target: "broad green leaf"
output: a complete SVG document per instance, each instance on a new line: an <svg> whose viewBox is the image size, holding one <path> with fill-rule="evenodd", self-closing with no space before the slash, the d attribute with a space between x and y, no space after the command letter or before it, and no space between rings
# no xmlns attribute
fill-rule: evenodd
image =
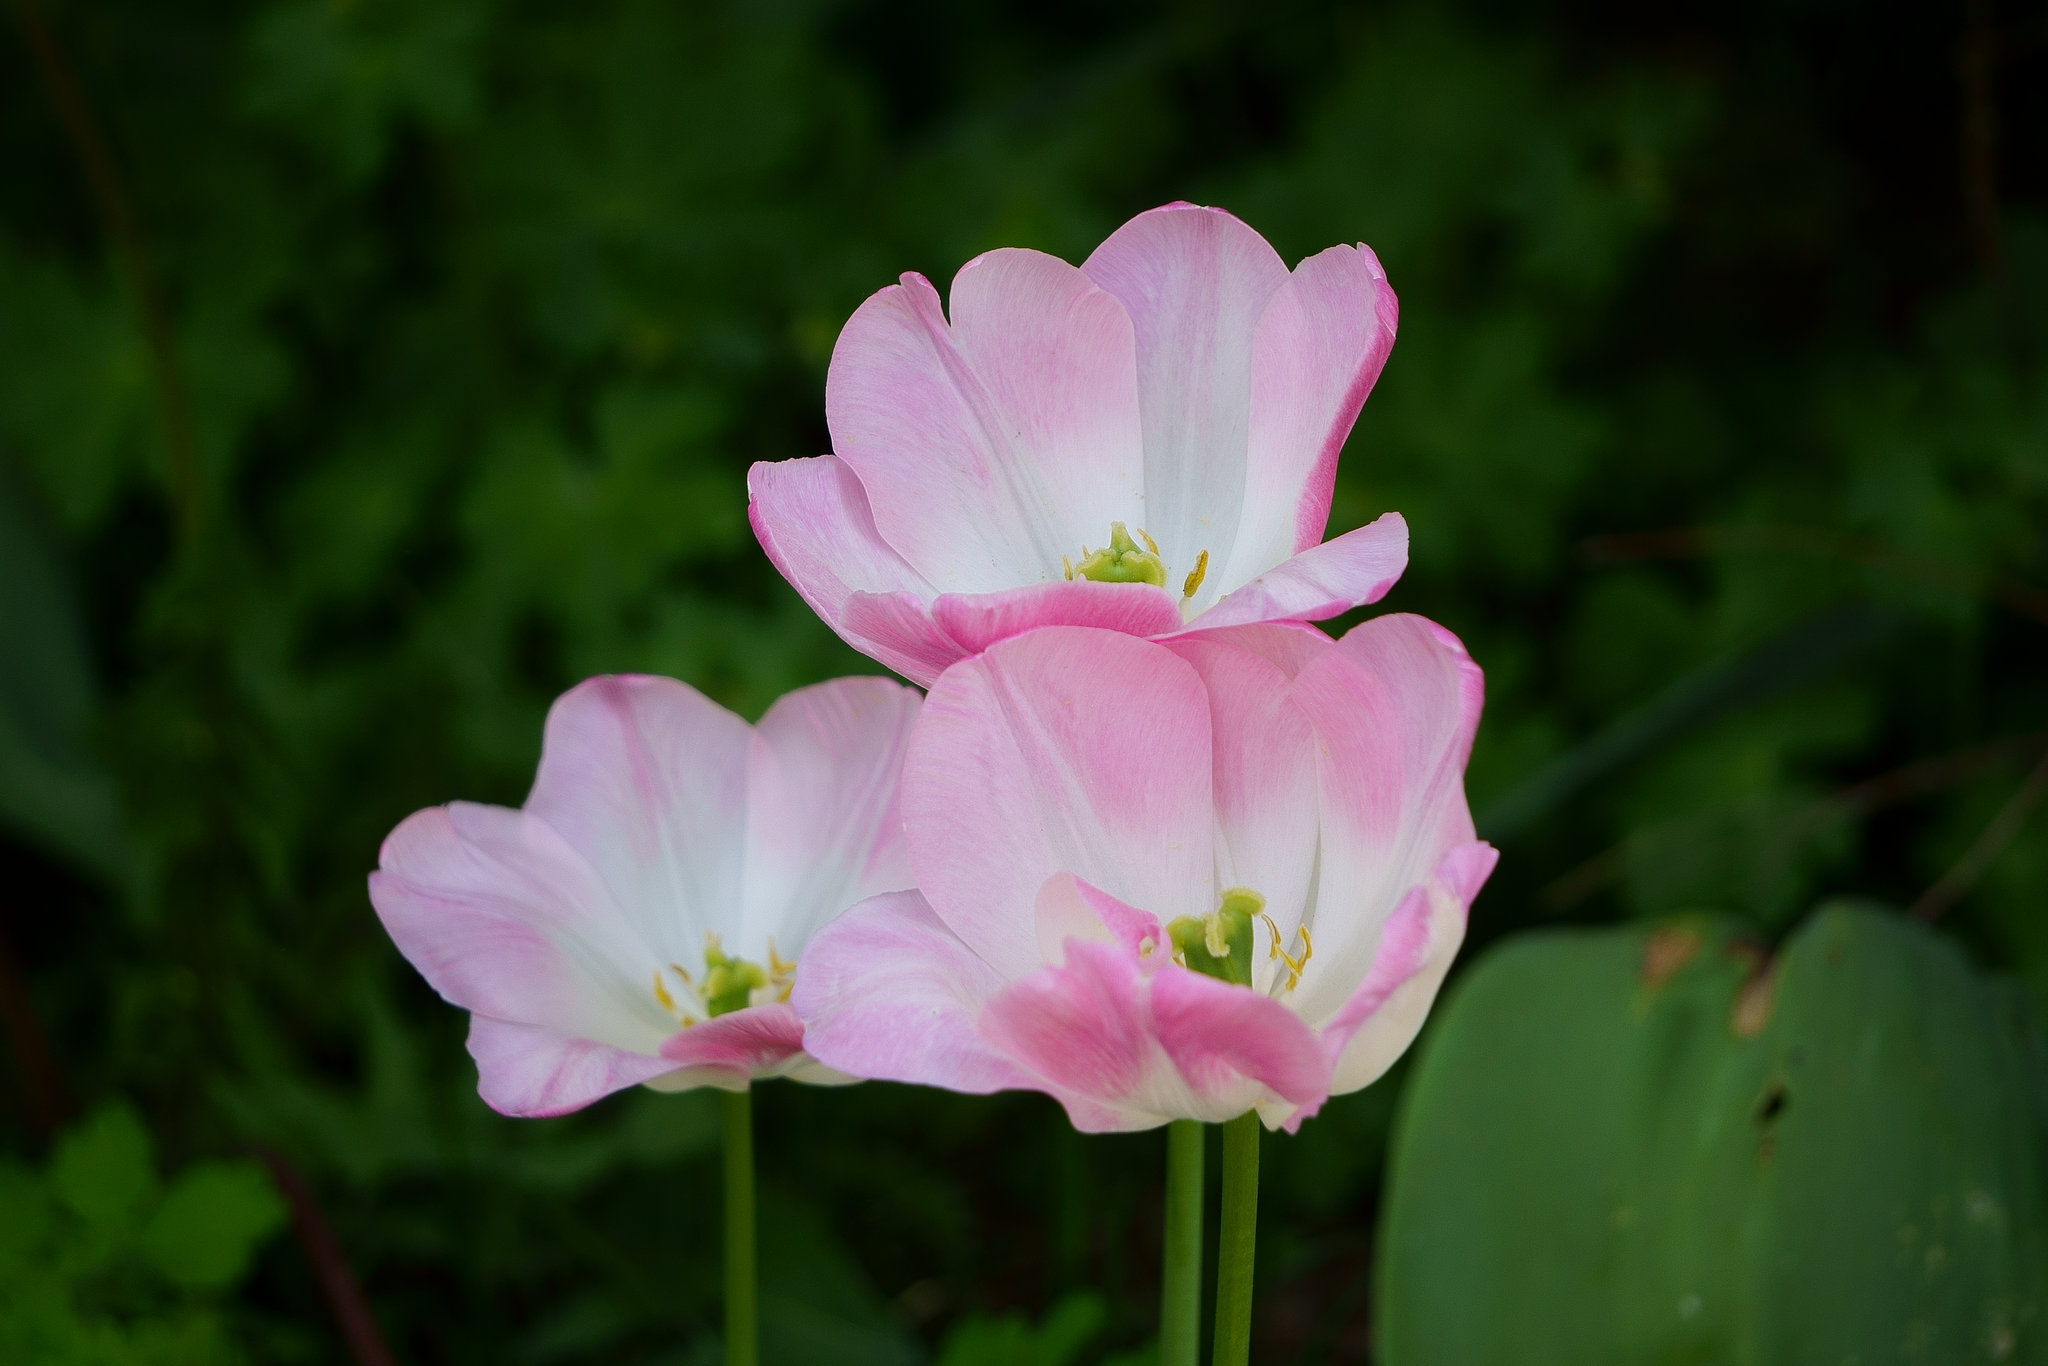
<svg viewBox="0 0 2048 1366"><path fill-rule="evenodd" d="M1895 914L1840 905L1815 913L1769 964L1725 922L1681 919L1654 929L1535 934L1508 942L1475 967L1440 1013L1418 1061L1397 1126L1379 1264L1379 1351L1386 1363L1730 1363L2048 1361L2048 1147L2036 1029L2009 986L1980 979L1951 945Z"/></svg>

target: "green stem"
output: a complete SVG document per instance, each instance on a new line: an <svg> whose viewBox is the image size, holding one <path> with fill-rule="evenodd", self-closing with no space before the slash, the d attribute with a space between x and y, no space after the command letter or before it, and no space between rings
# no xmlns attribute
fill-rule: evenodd
<svg viewBox="0 0 2048 1366"><path fill-rule="evenodd" d="M1214 1366L1246 1366L1249 1354L1257 1225L1257 1196L1259 1155L1262 1127L1255 1111L1222 1125L1222 1185L1220 1226L1218 1244Z"/></svg>
<svg viewBox="0 0 2048 1366"><path fill-rule="evenodd" d="M756 1245L755 1188L750 1090L723 1093L724 1145L724 1249L726 1366L758 1366L758 1323L756 1293Z"/></svg>
<svg viewBox="0 0 2048 1366"><path fill-rule="evenodd" d="M1199 1121L1181 1120L1168 1125L1158 1366L1197 1366L1199 1358L1205 1127Z"/></svg>

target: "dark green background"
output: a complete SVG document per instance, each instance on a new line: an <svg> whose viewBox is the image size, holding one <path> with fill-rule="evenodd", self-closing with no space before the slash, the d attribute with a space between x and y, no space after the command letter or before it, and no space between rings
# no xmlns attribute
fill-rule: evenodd
<svg viewBox="0 0 2048 1366"><path fill-rule="evenodd" d="M1471 950L1534 926L1714 910L1767 945L1826 894L1940 911L1939 934L2048 999L2048 821L2027 804L2048 728L2048 21L2040 3L1300 4L484 3L480 0L51 0L10 10L0 54L0 864L12 1065L0 1102L0 1176L32 1182L59 1122L124 1097L168 1170L275 1148L311 1180L398 1356L408 1362L716 1361L716 1126L697 1100L635 1093L556 1122L501 1121L476 1102L460 1016L437 1001L382 937L362 890L381 835L422 804L522 798L550 698L595 671L672 673L751 716L787 687L872 666L835 642L761 557L743 518L747 464L825 451L821 382L836 328L863 296L909 268L940 280L980 249L1029 244L1077 260L1130 213L1179 197L1231 207L1294 259L1340 240L1372 243L1402 298L1401 339L1343 459L1332 532L1398 508L1413 528L1413 565L1384 605L1444 621L1488 671L1489 703L1469 777L1481 828L1505 853L1472 918ZM1159 1137L1076 1140L1049 1101L769 1085L759 1092L770 1352L784 1360L1053 1362L1130 1351L1148 1332L1156 1283ZM1267 1149L1257 1361L1366 1361L1376 1212L1401 1070ZM77 1314L119 1337L194 1312L256 1360L344 1361L305 1257L280 1233L235 1290L170 1290L103 1258L77 1274ZM86 155L27 38L41 24L76 83L102 152ZM1921 901L1977 844L1981 873Z"/></svg>

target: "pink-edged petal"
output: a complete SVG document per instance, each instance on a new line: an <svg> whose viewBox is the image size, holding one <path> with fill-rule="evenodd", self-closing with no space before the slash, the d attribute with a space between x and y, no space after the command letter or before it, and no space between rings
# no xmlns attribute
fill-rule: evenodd
<svg viewBox="0 0 2048 1366"><path fill-rule="evenodd" d="M631 1052L561 1034L540 1027L510 1023L473 1014L467 1048L478 1065L480 1097L498 1113L521 1117L548 1117L577 1110L609 1094L676 1070L676 1064L666 1058Z"/></svg>
<svg viewBox="0 0 2048 1366"><path fill-rule="evenodd" d="M964 266L954 281L950 326L930 282L913 274L866 300L841 332L828 373L826 407L836 453L860 477L881 536L941 592L986 592L1058 576L1062 557L1106 536L1110 520L1142 521L1142 463L1132 326L1121 305L1075 267L1042 253L1008 249L985 254Z"/></svg>
<svg viewBox="0 0 2048 1366"><path fill-rule="evenodd" d="M1255 333L1267 306L1289 278L1285 264L1259 234L1226 211L1175 203L1137 216L1100 245L1081 269L1121 301L1135 327L1139 402L1143 424L1145 513L1143 525L1158 540L1168 564L1183 573L1205 549L1218 571L1229 562L1246 493L1248 430Z"/></svg>
<svg viewBox="0 0 2048 1366"><path fill-rule="evenodd" d="M743 909L732 950L763 961L770 937L783 957L797 958L811 934L829 918L867 896L912 886L898 800L902 759L921 699L915 691L882 677L849 677L799 689L777 700L755 729L749 765Z"/></svg>
<svg viewBox="0 0 2048 1366"><path fill-rule="evenodd" d="M1033 585L990 594L940 596L932 605L933 620L960 646L963 655L978 654L999 641L1042 626L1055 625L1091 626L1139 636L1161 635L1178 630L1182 624L1177 598L1162 589L1143 583L1101 583L1079 580Z"/></svg>
<svg viewBox="0 0 2048 1366"><path fill-rule="evenodd" d="M795 1011L786 1003L774 1003L747 1007L708 1019L674 1033L663 1045L660 1053L671 1065L701 1077L703 1084L724 1084L726 1089L735 1089L753 1078L781 1073L792 1059L804 1052L804 1029Z"/></svg>
<svg viewBox="0 0 2048 1366"><path fill-rule="evenodd" d="M413 814L387 837L369 884L371 902L398 949L446 1000L483 1015L651 1054L673 1026L651 995L651 973L659 963L590 866L547 825L528 813L459 802Z"/></svg>
<svg viewBox="0 0 2048 1366"><path fill-rule="evenodd" d="M923 600L934 596L931 587L881 538L859 478L838 458L830 456L756 463L748 473L749 518L761 546L784 577L825 622L845 634L842 618L848 598L855 593L908 593ZM869 644L857 639L848 641L864 651Z"/></svg>
<svg viewBox="0 0 2048 1366"><path fill-rule="evenodd" d="M1408 554L1408 528L1400 513L1388 512L1370 524L1295 555L1223 597L1189 623L1190 631L1286 620L1319 620L1380 600L1405 571Z"/></svg>
<svg viewBox="0 0 2048 1366"><path fill-rule="evenodd" d="M1223 638L1194 636L1174 641L1168 646L1198 673L1208 691L1212 732L1216 837L1215 881L1222 887L1247 887L1262 895L1284 947L1291 947L1314 886L1319 825L1317 739L1307 716L1295 702L1290 675L1265 656ZM1254 955L1254 989L1267 993L1285 967L1276 956L1263 952Z"/></svg>
<svg viewBox="0 0 2048 1366"><path fill-rule="evenodd" d="M1413 888L1384 926L1371 968L1363 981L1321 1032L1334 1069L1331 1094L1342 1094L1362 1088L1380 1077L1414 1040L1463 939L1470 905L1498 860L1498 851L1483 842L1476 841L1455 847L1442 860L1427 885Z"/></svg>
<svg viewBox="0 0 2048 1366"><path fill-rule="evenodd" d="M1195 672L1164 647L1134 637L1082 627L1050 627L1006 640L948 670L926 699L905 764L903 810L913 872L934 910L966 943L1008 978L1019 977L1041 965L1033 919L1037 891L1054 874L1072 872L1120 900L1164 917L1213 910L1210 728L1207 697Z"/></svg>
<svg viewBox="0 0 2048 1366"><path fill-rule="evenodd" d="M1395 296L1375 255L1364 247L1336 246L1303 261L1272 299L1258 325L1253 351L1245 508L1230 562L1216 566L1219 597L1323 541L1340 451L1392 347L1399 315Z"/></svg>
<svg viewBox="0 0 2048 1366"><path fill-rule="evenodd" d="M1117 944L1069 938L1064 961L1011 984L981 1012L982 1035L1037 1076L1039 1087L1064 1102L1076 1127L1088 1132L1155 1127L1173 1118L1225 1121L1274 1098L1298 1105L1319 1101L1329 1069L1319 1044L1299 1018L1268 997L1171 966L1149 974L1134 954Z"/></svg>
<svg viewBox="0 0 2048 1366"><path fill-rule="evenodd" d="M855 592L845 601L842 618L835 626L841 636L858 649L919 685L929 687L947 667L969 654L933 620L930 603L908 592L873 593Z"/></svg>
<svg viewBox="0 0 2048 1366"><path fill-rule="evenodd" d="M1033 1079L980 1036L975 1023L984 1005L1003 988L1002 978L940 921L918 893L884 894L859 904L818 932L799 963L791 1003L804 1023L806 1049L817 1061L852 1076L929 1085L972 1094L1031 1087Z"/></svg>
<svg viewBox="0 0 2048 1366"><path fill-rule="evenodd" d="M1198 1097L1206 1112L1189 1117L1227 1119L1275 1098L1299 1107L1319 1105L1327 1093L1330 1065L1313 1031L1285 1005L1263 994L1185 970L1161 972L1151 980L1151 1009L1160 1041L1190 1093Z"/></svg>
<svg viewBox="0 0 2048 1366"><path fill-rule="evenodd" d="M1037 1087L1063 1099L1074 1095L1089 1103L1083 1108L1068 1107L1077 1129L1094 1132L1153 1127L1174 1116L1154 1105L1166 1060L1152 1032L1143 996L1144 980L1135 957L1118 946L1076 939L1066 942L1062 964L1046 967L1009 985L980 1013L980 1029L987 1039L1028 1071Z"/></svg>
<svg viewBox="0 0 2048 1366"><path fill-rule="evenodd" d="M1167 942L1157 919L1148 912L1130 906L1071 874L1061 873L1047 880L1036 897L1034 920L1041 955L1049 965L1063 962L1067 940L1074 939L1115 944L1154 967L1168 960L1171 952L1161 950Z"/></svg>
<svg viewBox="0 0 2048 1366"><path fill-rule="evenodd" d="M676 680L640 675L594 677L566 692L549 710L539 771L524 810L556 831L589 861L656 956L655 962L697 961L707 930L727 929L741 900L750 729L741 719Z"/></svg>
<svg viewBox="0 0 2048 1366"><path fill-rule="evenodd" d="M1294 693L1314 724L1321 743L1319 774L1323 827L1318 901L1312 923L1316 952L1293 1002L1305 1019L1320 1027L1332 1018L1372 969L1383 926L1412 888L1426 884L1448 852L1475 839L1462 776L1483 701L1483 677L1454 635L1423 617L1392 614L1366 621L1298 674Z"/></svg>

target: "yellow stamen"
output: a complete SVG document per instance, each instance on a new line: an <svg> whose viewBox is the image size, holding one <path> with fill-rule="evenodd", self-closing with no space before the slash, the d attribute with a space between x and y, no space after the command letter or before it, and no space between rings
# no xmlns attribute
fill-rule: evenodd
<svg viewBox="0 0 2048 1366"><path fill-rule="evenodd" d="M1070 556L1062 556L1064 579L1071 582L1075 577L1075 573ZM1084 558L1086 552L1084 547Z"/></svg>
<svg viewBox="0 0 2048 1366"><path fill-rule="evenodd" d="M1155 540L1142 528L1138 528L1138 535L1145 543L1151 554L1157 557L1161 554Z"/></svg>
<svg viewBox="0 0 2048 1366"><path fill-rule="evenodd" d="M1301 975L1313 953L1312 939L1306 925L1298 925L1295 932L1303 944L1298 958L1284 951L1280 934L1277 925L1270 916L1262 913L1260 918L1264 920L1271 935L1269 960L1277 959L1285 964L1288 972L1287 989L1291 991L1297 987Z"/></svg>
<svg viewBox="0 0 2048 1366"><path fill-rule="evenodd" d="M677 1009L676 1002L666 987L659 969L653 975L653 993L658 1002L667 1013L675 1014Z"/></svg>
<svg viewBox="0 0 2048 1366"><path fill-rule="evenodd" d="M1199 552L1195 566L1187 576L1184 584L1183 599L1192 598L1197 592L1205 578L1209 556L1209 552L1205 549Z"/></svg>

